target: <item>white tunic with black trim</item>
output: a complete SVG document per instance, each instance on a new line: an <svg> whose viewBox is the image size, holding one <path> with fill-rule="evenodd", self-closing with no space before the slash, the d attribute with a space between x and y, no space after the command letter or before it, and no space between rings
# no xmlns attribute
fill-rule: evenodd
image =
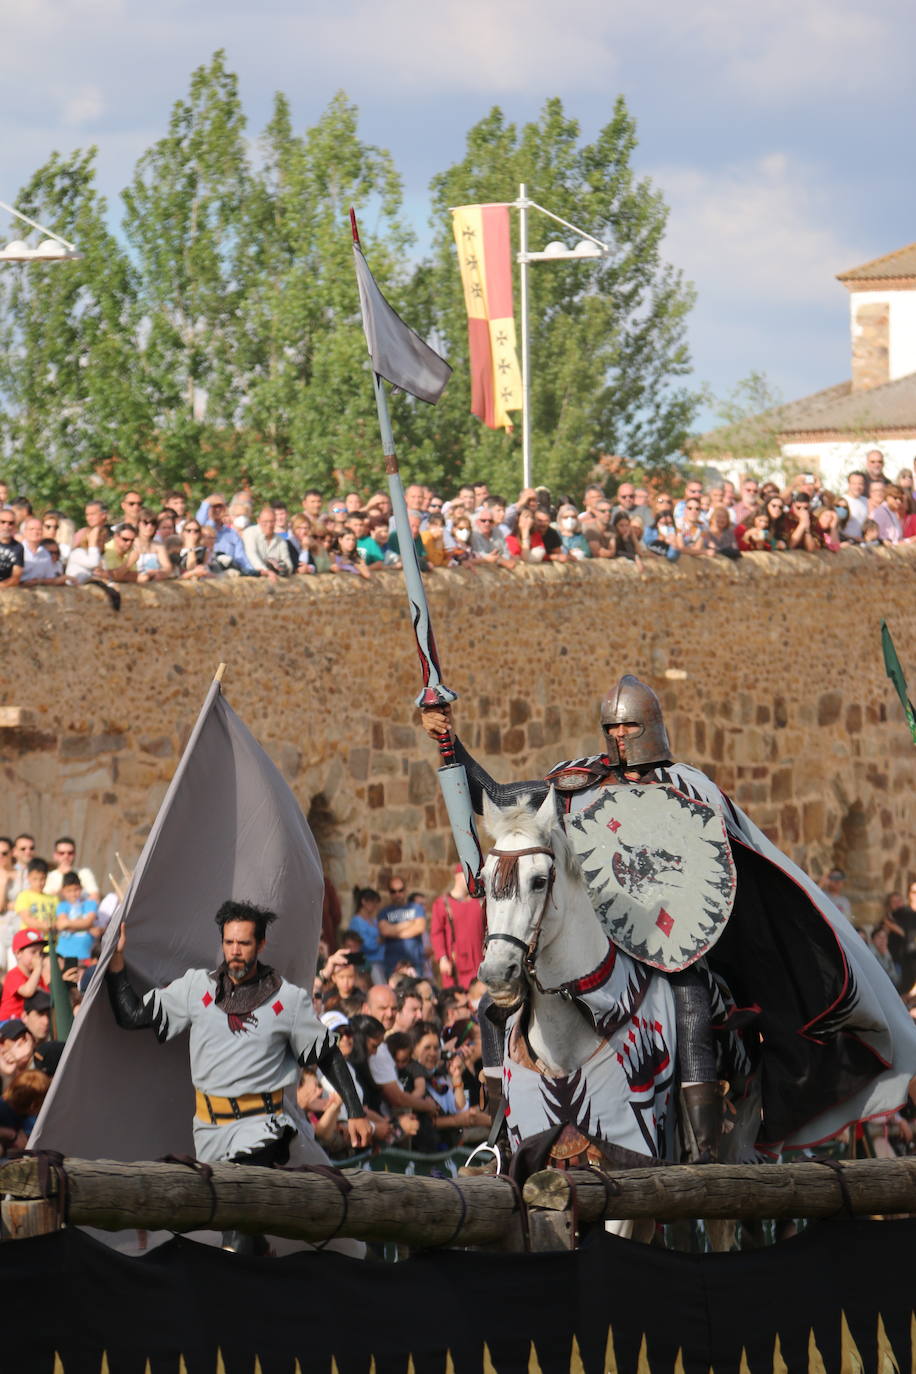
<svg viewBox="0 0 916 1374"><path fill-rule="evenodd" d="M189 1028L191 1078L196 1089L210 1096L237 1098L249 1093L268 1093L286 1088L296 1082L300 1062L314 1061L334 1039L317 1017L309 993L284 979L274 997L245 1016L229 1015L215 1004L217 982L207 970L195 969L163 988L151 989L142 1000L152 1011L157 1038L164 1043ZM193 1127L196 1157L210 1163L229 1160L250 1153L296 1127L283 1110L215 1124L194 1119Z"/></svg>

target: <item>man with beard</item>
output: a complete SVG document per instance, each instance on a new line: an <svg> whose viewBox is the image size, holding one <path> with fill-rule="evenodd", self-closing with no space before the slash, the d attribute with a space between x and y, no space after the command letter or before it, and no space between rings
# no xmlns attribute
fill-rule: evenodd
<svg viewBox="0 0 916 1374"><path fill-rule="evenodd" d="M296 1083L300 1066L318 1064L348 1108L348 1130L353 1146L364 1149L370 1138L369 1125L338 1047L316 1016L308 991L290 983L260 958L274 914L247 902L225 901L215 916L222 942L222 963L213 972L194 968L170 984L139 996L126 977L124 957L124 927L107 971L108 990L116 1021L124 1030L151 1028L162 1043L190 1028L190 1068L197 1099L193 1130L197 1158L207 1162L233 1162L271 1166L286 1163L296 1128L282 1106L284 1089Z"/></svg>
<svg viewBox="0 0 916 1374"><path fill-rule="evenodd" d="M851 1122L895 1111L906 1098L908 1082L916 1071L916 1033L894 989L849 922L810 877L776 848L757 826L700 770L674 761L659 700L650 687L627 674L606 695L599 714L606 748L602 754L558 763L541 780L498 785L455 739L455 758L465 766L475 810L481 811L484 792L500 807L522 802L538 808L552 786L560 813L573 817L603 797L603 789L666 785L684 798L715 807L724 822L737 877L733 909L718 935L682 973L669 974L675 995L681 1087L694 1083L698 1092L685 1095L686 1115L701 1157L716 1158L719 1112L714 1090L717 1065L712 1033L722 1016L710 1014L716 995L709 976L726 989L740 1014L745 1050L750 1052L761 1094L759 1148L776 1153L784 1142L798 1148L835 1135ZM423 726L433 738L452 727L449 707L424 709Z"/></svg>

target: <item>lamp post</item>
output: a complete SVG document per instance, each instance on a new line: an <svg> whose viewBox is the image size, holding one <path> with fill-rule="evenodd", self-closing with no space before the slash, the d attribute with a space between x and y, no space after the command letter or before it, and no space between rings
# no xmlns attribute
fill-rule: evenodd
<svg viewBox="0 0 916 1374"><path fill-rule="evenodd" d="M34 249L22 240L13 240L0 248L0 262L69 261L81 259L83 255L78 252L74 245L4 202L0 201L0 209L7 212L27 225L46 236Z"/></svg>
<svg viewBox="0 0 916 1374"><path fill-rule="evenodd" d="M523 487L530 487L532 483L530 402L530 338L528 296L528 265L533 262L572 260L581 261L607 257L611 248L602 241L528 198L526 184L519 185L519 197L511 206L519 211L519 251L516 259L520 268L521 375L523 398L522 433L523 463ZM543 251L530 252L528 248L528 210L535 210L577 235L580 241L570 250L563 241L556 240L548 244Z"/></svg>

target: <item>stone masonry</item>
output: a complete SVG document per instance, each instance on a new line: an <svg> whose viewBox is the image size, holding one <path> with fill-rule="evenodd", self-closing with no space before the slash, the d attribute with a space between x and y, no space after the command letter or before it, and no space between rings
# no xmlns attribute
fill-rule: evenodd
<svg viewBox="0 0 916 1374"><path fill-rule="evenodd" d="M632 671L653 685L662 698L675 755L704 769L790 854L819 877L833 861L844 865L859 919L874 917L887 890L901 887L916 869L913 829L916 754L882 662L878 624L886 617L916 694L916 555L916 545L818 555L792 554L648 565L642 574L625 561L436 572L426 582L446 682L459 692L455 721L466 744L500 780L538 776L557 759L598 751L597 703L618 674ZM57 833L73 833L81 855L103 875L113 869L115 850L131 865L139 853L217 665L228 661L223 687L228 699L279 765L304 808L346 909L352 883L383 884L394 869L429 897L445 886L454 854L435 776L435 750L417 725L418 668L400 574L385 571L368 583L342 576L301 579L290 585L229 579L123 588L120 615L92 588L0 592L0 748L5 784L0 809L0 832L32 831L46 856Z"/></svg>

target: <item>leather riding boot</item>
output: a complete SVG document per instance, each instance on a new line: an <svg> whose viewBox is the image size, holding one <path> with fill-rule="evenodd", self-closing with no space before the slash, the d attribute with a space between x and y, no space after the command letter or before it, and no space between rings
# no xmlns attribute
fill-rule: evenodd
<svg viewBox="0 0 916 1374"><path fill-rule="evenodd" d="M723 1120L723 1102L719 1082L703 1082L681 1087L682 1115L682 1129L685 1143L686 1163L715 1163L718 1159Z"/></svg>
<svg viewBox="0 0 916 1374"><path fill-rule="evenodd" d="M495 1119L503 1098L502 1083L502 1078L488 1074L485 1074L486 1098L486 1110L490 1117L491 1121Z"/></svg>

